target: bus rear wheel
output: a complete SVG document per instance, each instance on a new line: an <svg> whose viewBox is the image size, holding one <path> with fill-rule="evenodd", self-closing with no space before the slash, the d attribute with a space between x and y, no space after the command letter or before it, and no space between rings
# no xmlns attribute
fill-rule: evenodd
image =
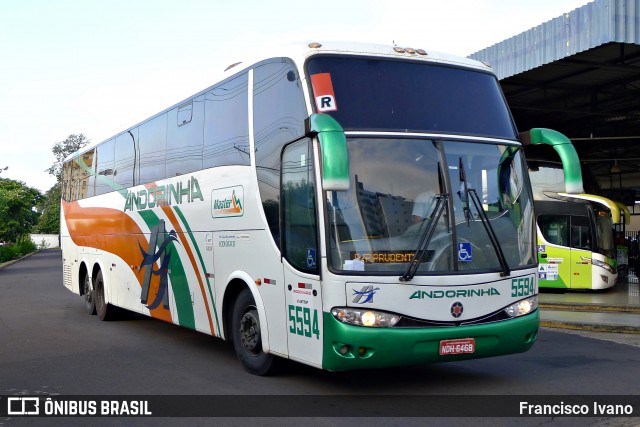
<svg viewBox="0 0 640 427"><path fill-rule="evenodd" d="M83 285L82 294L85 301L85 308L87 313L91 315L96 315L96 309L95 302L94 293L89 276L86 272L85 272L82 287Z"/></svg>
<svg viewBox="0 0 640 427"><path fill-rule="evenodd" d="M101 320L106 321L113 319L115 315L115 307L110 304L106 302L104 287L104 282L102 272L98 271L94 284L94 300L95 304L96 312L98 316Z"/></svg>
<svg viewBox="0 0 640 427"><path fill-rule="evenodd" d="M235 351L240 361L246 370L255 375L267 375L274 372L276 365L276 358L272 355L264 352L262 346L262 337L258 312L256 305L250 290L246 287L238 296L233 309L232 320L232 335Z"/></svg>

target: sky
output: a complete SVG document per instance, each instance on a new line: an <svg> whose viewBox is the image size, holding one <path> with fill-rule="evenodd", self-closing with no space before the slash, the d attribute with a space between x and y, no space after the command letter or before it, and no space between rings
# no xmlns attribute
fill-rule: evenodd
<svg viewBox="0 0 640 427"><path fill-rule="evenodd" d="M0 0L0 177L18 180L45 193L56 182L46 171L55 161L51 148L72 134L83 134L92 142L102 141L210 86L226 66L258 53L261 47L288 42L337 41L367 42L414 47L466 56L507 39L589 3L585 0L326 0L318 2L273 0Z"/></svg>

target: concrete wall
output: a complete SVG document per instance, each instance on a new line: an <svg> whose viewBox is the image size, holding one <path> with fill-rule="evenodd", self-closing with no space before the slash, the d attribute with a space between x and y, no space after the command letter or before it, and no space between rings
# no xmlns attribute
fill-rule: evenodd
<svg viewBox="0 0 640 427"><path fill-rule="evenodd" d="M52 248L59 247L59 236L56 234L31 234L31 240L35 243L38 248Z"/></svg>

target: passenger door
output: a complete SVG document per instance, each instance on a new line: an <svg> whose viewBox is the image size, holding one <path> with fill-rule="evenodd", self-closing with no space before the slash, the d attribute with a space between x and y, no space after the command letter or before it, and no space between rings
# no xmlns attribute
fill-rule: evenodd
<svg viewBox="0 0 640 427"><path fill-rule="evenodd" d="M281 210L282 216L282 252L285 259L284 268L287 320L288 349L290 358L316 366L322 366L322 304L319 274L319 261L317 207L314 160L311 140L306 138L290 144L284 148L282 158Z"/></svg>
<svg viewBox="0 0 640 427"><path fill-rule="evenodd" d="M589 217L572 215L571 218L571 267L571 288L575 288L590 289L592 277L591 272L592 268L591 263L593 239L591 231Z"/></svg>

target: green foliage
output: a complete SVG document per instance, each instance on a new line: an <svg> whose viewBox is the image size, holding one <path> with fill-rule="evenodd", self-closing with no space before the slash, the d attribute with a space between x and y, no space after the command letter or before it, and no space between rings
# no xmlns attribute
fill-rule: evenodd
<svg viewBox="0 0 640 427"><path fill-rule="evenodd" d="M52 149L52 153L54 154L56 160L52 166L46 171L50 174L56 177L59 183L61 180L61 175L64 159L74 152L87 145L90 141L82 133L77 135L73 134L68 136L66 140L55 143Z"/></svg>
<svg viewBox="0 0 640 427"><path fill-rule="evenodd" d="M0 178L0 241L7 243L16 243L20 237L29 234L32 228L38 221L39 214L35 208L43 198L43 195L36 189L26 186L26 184L20 181Z"/></svg>
<svg viewBox="0 0 640 427"><path fill-rule="evenodd" d="M64 159L70 155L88 144L91 141L82 134L74 134L70 135L63 141L58 142L53 145L52 152L56 160L46 172L56 177L57 182L52 188L48 190L38 208L41 215L37 224L34 228L32 232L50 234L59 234L60 219L61 175Z"/></svg>
<svg viewBox="0 0 640 427"><path fill-rule="evenodd" d="M37 224L35 226L32 231L33 233L52 234L59 234L60 218L60 210L61 186L58 181L52 188L48 190L38 208L38 210L41 214Z"/></svg>
<svg viewBox="0 0 640 427"><path fill-rule="evenodd" d="M6 262L15 259L33 252L37 249L35 243L27 236L20 236L14 244L0 246L0 263Z"/></svg>

